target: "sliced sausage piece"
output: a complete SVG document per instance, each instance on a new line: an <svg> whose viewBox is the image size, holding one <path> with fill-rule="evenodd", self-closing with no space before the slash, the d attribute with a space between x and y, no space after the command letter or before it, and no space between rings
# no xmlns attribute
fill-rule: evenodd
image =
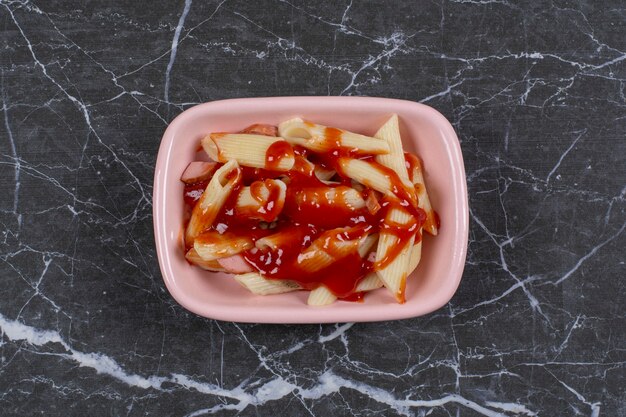
<svg viewBox="0 0 626 417"><path fill-rule="evenodd" d="M379 200L377 194L376 196L376 191L372 190L368 190L367 195L365 201L366 206L370 214L375 214L381 209L381 205L379 204Z"/></svg>
<svg viewBox="0 0 626 417"><path fill-rule="evenodd" d="M209 180L217 168L218 163L212 162L194 161L189 164L183 173L180 180L188 184L192 184Z"/></svg>
<svg viewBox="0 0 626 417"><path fill-rule="evenodd" d="M239 133L250 134L256 134L275 137L278 136L278 130L277 126L266 124L253 124L244 129Z"/></svg>
<svg viewBox="0 0 626 417"><path fill-rule="evenodd" d="M253 272L252 268L245 260L241 254L237 254L232 256L224 258L217 259L218 263L227 271L231 273L238 274L244 273Z"/></svg>

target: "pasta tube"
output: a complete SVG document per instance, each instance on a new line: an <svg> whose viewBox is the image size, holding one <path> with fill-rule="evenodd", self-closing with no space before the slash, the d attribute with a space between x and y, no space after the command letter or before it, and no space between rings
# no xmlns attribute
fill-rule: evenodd
<svg viewBox="0 0 626 417"><path fill-rule="evenodd" d="M299 255L297 261L300 268L307 272L314 272L322 269L330 265L334 262L346 256L357 248L356 242L350 241L343 242L337 241L332 243L332 252L329 254L329 248L325 248L322 243L315 243L319 238L313 243L313 244Z"/></svg>
<svg viewBox="0 0 626 417"><path fill-rule="evenodd" d="M284 206L287 186L283 181L271 179L261 181L256 181L247 187L243 187L238 196L235 209L237 213L249 218L256 219L268 222L274 221L280 214Z"/></svg>
<svg viewBox="0 0 626 417"><path fill-rule="evenodd" d="M408 270L408 274L411 274L417 267L421 259L422 246L422 242L420 239L420 242L414 244L411 249L409 264Z"/></svg>
<svg viewBox="0 0 626 417"><path fill-rule="evenodd" d="M208 271L221 272L226 270L215 260L207 261L201 258L193 247L186 252L185 257L187 261Z"/></svg>
<svg viewBox="0 0 626 417"><path fill-rule="evenodd" d="M202 139L201 144L206 153L214 160L220 162L224 162L235 159L240 165L250 167L271 169L277 171L289 171L294 165L295 158L292 147L281 138L262 135L246 134L235 134L213 133Z"/></svg>
<svg viewBox="0 0 626 417"><path fill-rule="evenodd" d="M197 236L194 242L194 248L201 258L208 261L229 257L251 248L254 246L252 239L245 236L236 236L228 232L223 234L216 231L208 231Z"/></svg>
<svg viewBox="0 0 626 417"><path fill-rule="evenodd" d="M404 303L405 299L406 276L408 272L410 253L414 240L414 235L411 235L409 242L404 245L394 259L377 269L378 276L388 290L389 290L399 303ZM395 246L402 243L398 239L396 235L383 229L380 233L376 256L376 263L378 264L384 261L387 256L389 256L389 251L393 251ZM412 216L408 213L398 208L392 208L385 219L386 224L408 225L412 221Z"/></svg>
<svg viewBox="0 0 626 417"><path fill-rule="evenodd" d="M304 229L293 227L291 228L287 228L271 235L260 238L255 243L256 248L260 250L277 250L282 247L286 247L294 245L300 245L302 240L306 233Z"/></svg>
<svg viewBox="0 0 626 417"><path fill-rule="evenodd" d="M350 239L350 235L355 231L359 230L359 228L338 228L324 232L304 251L298 255L297 262L300 268L307 272L314 272L324 268L336 261L358 250L360 244L364 236Z"/></svg>
<svg viewBox="0 0 626 417"><path fill-rule="evenodd" d="M191 245L198 234L210 227L233 189L241 180L241 173L238 164L235 160L229 161L216 171L199 200L193 208L191 217L185 233L185 238L187 245Z"/></svg>
<svg viewBox="0 0 626 417"><path fill-rule="evenodd" d="M294 118L281 123L278 127L280 136L292 144L302 146L315 152L324 152L341 147L349 148L356 153L361 154L385 154L389 152L389 146L386 142L379 139L366 136L343 130L312 123L303 120L299 118Z"/></svg>
<svg viewBox="0 0 626 417"><path fill-rule="evenodd" d="M257 295L268 295L289 292L301 289L300 285L292 281L284 280L278 280L268 279L255 272L250 273L235 275L235 280L245 288Z"/></svg>
<svg viewBox="0 0 626 417"><path fill-rule="evenodd" d="M310 291L308 299L307 304L311 306L323 306L331 304L336 301L337 297L326 287L324 285L320 285L320 286L311 291Z"/></svg>
<svg viewBox="0 0 626 417"><path fill-rule="evenodd" d="M406 186L410 187L413 185L409 180L399 128L398 116L394 113L385 124L376 132L375 137L383 140L389 144L390 152L384 155L377 155L375 159L378 163L391 169L397 174L400 179Z"/></svg>
<svg viewBox="0 0 626 417"><path fill-rule="evenodd" d="M383 284L379 277L377 273L374 272L367 275L357 284L356 291L359 292L365 292L380 288L384 285Z"/></svg>
<svg viewBox="0 0 626 417"><path fill-rule="evenodd" d="M411 169L411 180L415 188L418 199L418 206L426 212L426 220L423 227L425 231L434 236L438 235L438 228L437 221L435 217L435 213L432 207L427 191L423 175L423 167L420 159L416 156L411 154L407 154L407 158Z"/></svg>
<svg viewBox="0 0 626 417"><path fill-rule="evenodd" d="M339 158L338 163L340 168L346 176L368 187L387 195L393 195L392 188L392 182L388 175L373 164L369 162L357 159L347 158Z"/></svg>
<svg viewBox="0 0 626 417"><path fill-rule="evenodd" d="M322 285L310 292L308 299L307 304L314 306L321 306L333 303L337 297L325 286ZM356 291L368 291L376 288L380 288L382 284L375 273L372 273L365 277L358 285ZM378 234L372 234L361 240L358 250L359 254L363 259L367 256L378 240Z"/></svg>
<svg viewBox="0 0 626 417"><path fill-rule="evenodd" d="M315 165L314 171L317 178L323 181L327 181L331 179L336 173L336 171L329 169L327 169L319 165Z"/></svg>
<svg viewBox="0 0 626 417"><path fill-rule="evenodd" d="M380 236L376 233L368 235L359 246L358 251L361 258L366 258L367 256L370 252L375 246Z"/></svg>
<svg viewBox="0 0 626 417"><path fill-rule="evenodd" d="M438 235L438 230L434 214L426 188L423 176L423 171L420 159L416 156L408 153L406 156L409 163L411 181L414 185L418 199L418 205L426 214L426 220L423 226L423 230L425 230L429 233L434 236ZM422 245L422 239L417 243L415 243L411 250L411 254L409 264L409 274L413 272L417 267L421 259ZM422 234L422 228L418 233Z"/></svg>
<svg viewBox="0 0 626 417"><path fill-rule="evenodd" d="M352 188L346 186L328 187L321 187L310 187L302 189L302 191L296 194L295 198L297 206L309 206L313 207L328 206L338 206L347 208L351 210L356 210L365 207L365 201L360 193Z"/></svg>

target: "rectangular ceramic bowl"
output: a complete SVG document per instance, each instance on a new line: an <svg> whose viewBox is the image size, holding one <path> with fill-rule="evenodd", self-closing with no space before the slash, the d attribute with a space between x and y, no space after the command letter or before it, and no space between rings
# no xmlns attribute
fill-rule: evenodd
<svg viewBox="0 0 626 417"><path fill-rule="evenodd" d="M310 323L376 321L409 318L429 313L443 306L451 299L459 284L464 266L468 237L468 203L464 165L457 137L450 123L437 111L425 105L401 100L361 97L276 97L224 100L198 105L183 112L168 127L162 139L155 168L153 210L156 247L163 278L170 293L183 307L199 315L215 319L240 322L273 323ZM306 304L308 292L298 291L280 295L262 296L253 295L237 283L230 274L207 272L186 262L182 249L183 223L183 185L179 179L187 164L193 160L201 138L212 130L236 132L253 123L277 124L296 115L317 123L349 130L371 136L393 112L399 115L405 149L419 155L424 162L425 178L431 201L441 220L441 229L437 238L425 234L421 263L408 279L405 304L397 304L384 287L367 295L363 303L339 301L327 307L311 307Z"/></svg>

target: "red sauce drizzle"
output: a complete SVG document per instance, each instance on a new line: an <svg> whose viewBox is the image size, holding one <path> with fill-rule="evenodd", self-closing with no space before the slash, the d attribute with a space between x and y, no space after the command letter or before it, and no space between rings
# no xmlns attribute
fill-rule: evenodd
<svg viewBox="0 0 626 417"><path fill-rule="evenodd" d="M294 158L294 153L293 149L290 144L286 141L282 140L278 140L270 145L266 152L265 159L265 169L272 171L272 170L276 171L280 165L281 161L285 158Z"/></svg>
<svg viewBox="0 0 626 417"><path fill-rule="evenodd" d="M382 269L391 263L403 250L410 241L411 238L419 232L419 227L424 221L420 222L418 218L414 218L407 224L402 224L389 221L381 223L380 230L393 235L397 238L397 243L389 248L382 258L374 264L376 269ZM391 210L393 208L402 209L396 201L387 206L387 210Z"/></svg>
<svg viewBox="0 0 626 417"><path fill-rule="evenodd" d="M421 165L422 167L421 161L418 156L408 152L405 152L404 154L406 166L410 177L415 168L416 169L421 170Z"/></svg>
<svg viewBox="0 0 626 417"><path fill-rule="evenodd" d="M345 301L356 302L363 302L364 298L365 292L361 291L357 292L354 292L346 297L342 297L341 300Z"/></svg>
<svg viewBox="0 0 626 417"><path fill-rule="evenodd" d="M255 269L268 278L295 281L306 289L313 289L323 284L340 299L348 301L362 301L364 293L355 291L356 286L369 272L387 265L394 260L413 236L418 243L421 239L420 230L427 216L418 206L415 190L407 187L393 170L377 163L373 155L358 155L354 150L341 147L341 129L326 128L324 141L329 144L327 152L315 153L298 146L292 147L287 141L278 141L271 145L267 152L265 169L240 167L242 180L229 197L210 229L223 233L248 236L254 241L263 237L280 233L281 239L278 250L261 250L254 248L243 253L245 259ZM352 187L352 181L341 171L341 159L346 157L363 159L389 178L392 185L392 195L374 199L378 204L375 210L368 210L367 205L358 209L348 205L342 197L346 186ZM359 256L356 243L353 250L343 257L337 252L335 243L342 240L355 240L380 231L393 234L398 240L377 264ZM302 270L297 257L318 238L328 236L323 249L336 260L330 265L312 273ZM259 203L252 213L237 207L236 201L243 186L250 186L251 194ZM196 203L207 183L185 185L184 200L189 207ZM395 224L384 221L392 208L402 209L414 217L408 224ZM330 185L325 183L315 176L314 166L309 162L337 172ZM288 184L283 207L279 203L280 188L271 179L283 179ZM295 158L293 168L286 172L276 171L281 160L288 157ZM408 170L421 163L415 155L405 154ZM361 194L364 199L375 192L366 185ZM332 229L352 227L347 233L334 233ZM335 197L329 200L327 194L334 187ZM265 188L270 192L263 198Z"/></svg>
<svg viewBox="0 0 626 417"><path fill-rule="evenodd" d="M331 149L341 149L341 141L342 131L336 128L331 127L327 127L324 132L325 136L325 146Z"/></svg>
<svg viewBox="0 0 626 417"><path fill-rule="evenodd" d="M250 193L252 197L257 203L256 205L246 206L236 206L235 211L235 216L259 219L263 221L270 222L276 219L283 209L284 204L284 200L280 199L281 191L280 186L276 184L275 180L266 179L262 181L256 181L250 184Z"/></svg>
<svg viewBox="0 0 626 417"><path fill-rule="evenodd" d="M320 234L316 227L300 225L301 230L299 242L289 245L281 246L281 249L274 251L266 251L252 250L245 252L244 257L252 266L268 278L291 280L300 284L303 288L311 290L321 285L325 285L333 294L340 298L348 297L353 293L359 281L372 270L372 263L360 257L356 250L348 255L337 260L328 266L312 273L303 271L299 266L297 260L303 249L309 246L312 241ZM329 254L333 256L333 250L328 250Z"/></svg>

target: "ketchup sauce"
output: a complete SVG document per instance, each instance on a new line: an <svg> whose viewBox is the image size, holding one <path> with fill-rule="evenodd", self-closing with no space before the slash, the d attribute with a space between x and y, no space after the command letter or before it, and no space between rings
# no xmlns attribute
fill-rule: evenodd
<svg viewBox="0 0 626 417"><path fill-rule="evenodd" d="M373 155L357 155L354 150L341 147L341 130L327 127L323 140L325 152L313 152L299 146L292 146L286 141L277 141L267 149L265 168L239 167L241 179L232 191L209 230L240 236L248 237L253 241L275 234L278 240L277 249L252 248L241 253L247 263L266 278L293 281L309 291L323 284L338 298L348 301L362 301L364 292L356 292L357 285L368 273L384 267L394 260L414 237L416 243L421 240L420 230L426 218L424 211L419 208L416 191L403 183L394 171L376 162ZM360 193L366 204L358 208L345 200L346 190L353 190L352 181L341 170L341 158L358 158L365 161L388 178L392 184L391 195L383 196L365 185ZM381 232L393 234L397 242L375 263L368 256L362 257L358 252L358 245L367 235ZM298 259L319 237L322 243L316 242L333 262L313 272L304 271ZM185 185L184 198L185 204L190 207L196 204L208 183ZM405 225L384 220L393 208L411 214L411 220ZM250 194L259 205L241 208L236 205L242 187L250 187ZM315 165L337 172L329 181L322 181L316 176ZM277 170L283 158L294 158L293 168L286 172ZM339 252L337 243L355 242L353 250ZM406 158L408 168L419 167L419 159L411 155ZM261 130L266 134L275 131L265 125L252 125L248 130ZM281 197L281 188L273 181L278 179L287 183L284 201Z"/></svg>

